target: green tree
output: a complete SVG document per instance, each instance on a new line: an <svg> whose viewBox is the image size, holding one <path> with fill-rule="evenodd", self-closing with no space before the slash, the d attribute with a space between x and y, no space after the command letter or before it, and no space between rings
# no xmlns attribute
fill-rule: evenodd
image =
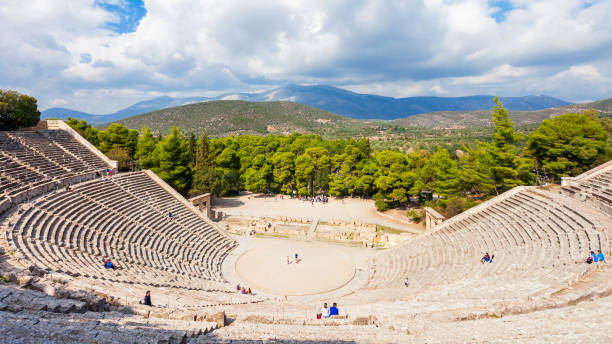
<svg viewBox="0 0 612 344"><path fill-rule="evenodd" d="M121 171L129 171L130 169L132 160L127 149L120 147L115 147L104 154L110 159L118 162L118 169Z"/></svg>
<svg viewBox="0 0 612 344"><path fill-rule="evenodd" d="M104 154L114 148L125 148L129 153L131 158L135 152L139 134L137 130L129 129L118 123L113 123L105 131L100 131L98 135L99 143L99 148Z"/></svg>
<svg viewBox="0 0 612 344"><path fill-rule="evenodd" d="M68 117L68 118L65 122L73 129L76 131L89 142L93 145L97 147L99 146L99 141L98 139L99 131L97 128L93 127L84 120L79 120L72 118Z"/></svg>
<svg viewBox="0 0 612 344"><path fill-rule="evenodd" d="M330 160L329 153L325 148L319 147L315 147L311 148L307 148L304 153L298 157L295 162L296 176L296 182L299 195L313 195L320 192L326 193L328 189L329 176L330 172Z"/></svg>
<svg viewBox="0 0 612 344"><path fill-rule="evenodd" d="M607 133L596 116L587 114L567 113L548 120L543 121L536 131L532 132L529 136L524 153L535 160L538 166L552 176L554 181L559 181L561 177L566 176L578 175L610 159L610 148Z"/></svg>
<svg viewBox="0 0 612 344"><path fill-rule="evenodd" d="M533 164L529 159L519 157L515 145L525 137L520 133L516 133L507 111L496 96L494 99L495 105L491 111L493 121L495 124L495 132L493 136L492 142L487 142L477 141L478 150L482 149L484 154L477 155L480 160L476 166L481 169L480 174L486 174L496 194L504 192L516 186L532 183L535 177L531 171Z"/></svg>
<svg viewBox="0 0 612 344"><path fill-rule="evenodd" d="M264 154L258 154L253 158L252 165L246 170L245 175L245 186L246 190L254 192L259 192L270 191L270 185L273 180L273 171L272 167L269 163L266 158Z"/></svg>
<svg viewBox="0 0 612 344"><path fill-rule="evenodd" d="M452 159L448 151L444 148L438 148L435 154L433 154L427 165L432 167L426 169L431 170L431 174L433 177L433 181L431 185L429 185L432 191L443 197L447 197L456 194L458 190L459 178L459 172L456 161Z"/></svg>
<svg viewBox="0 0 612 344"><path fill-rule="evenodd" d="M476 145L475 147L469 146L464 147L465 152L460 158L460 162L461 168L459 178L459 186L461 191L467 194L486 195L495 194L495 186L490 176L492 173L490 170L490 166L486 165L486 153L483 148Z"/></svg>
<svg viewBox="0 0 612 344"><path fill-rule="evenodd" d="M210 150L209 140L205 132L197 142L195 165L193 175L192 189L190 193L193 195L198 195L204 193L212 193L218 196L220 188L220 181L214 166L213 161L214 158Z"/></svg>
<svg viewBox="0 0 612 344"><path fill-rule="evenodd" d="M183 134L178 128L173 127L169 135L157 143L152 155L155 166L152 169L157 175L172 186L178 191L184 194L189 190L191 179L191 171L189 167L190 159L190 154L188 146Z"/></svg>
<svg viewBox="0 0 612 344"><path fill-rule="evenodd" d="M37 107L37 100L33 97L10 90L0 90L0 131L14 130L19 128L26 127L35 126L38 122L40 118L40 113Z"/></svg>
<svg viewBox="0 0 612 344"><path fill-rule="evenodd" d="M156 144L156 140L153 136L151 130L147 127L143 127L141 130L141 134L138 139L136 147L136 151L134 155L134 159L138 160L140 168L145 169L149 169L155 166L155 163L153 157L153 152L155 148Z"/></svg>
<svg viewBox="0 0 612 344"><path fill-rule="evenodd" d="M291 195L296 190L295 179L295 155L291 152L275 152L272 158L274 182L278 185L280 192Z"/></svg>
<svg viewBox="0 0 612 344"><path fill-rule="evenodd" d="M190 157L190 166L194 167L196 163L197 145L197 141L194 133L191 132L189 136L188 147L189 147Z"/></svg>

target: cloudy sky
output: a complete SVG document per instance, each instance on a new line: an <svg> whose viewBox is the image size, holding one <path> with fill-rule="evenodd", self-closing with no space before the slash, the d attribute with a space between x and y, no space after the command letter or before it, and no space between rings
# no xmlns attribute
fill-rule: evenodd
<svg viewBox="0 0 612 344"><path fill-rule="evenodd" d="M612 0L593 1L563 0L309 0L305 1L275 0L212 1L197 0L0 0L0 88L18 90L38 97L40 109L59 106L95 113L108 113L142 100L165 94L173 96L211 95L237 91L258 91L289 83L334 85L359 92L398 97L421 95L456 96L479 94L495 94L510 96L545 94L571 101L582 101L612 97Z"/></svg>

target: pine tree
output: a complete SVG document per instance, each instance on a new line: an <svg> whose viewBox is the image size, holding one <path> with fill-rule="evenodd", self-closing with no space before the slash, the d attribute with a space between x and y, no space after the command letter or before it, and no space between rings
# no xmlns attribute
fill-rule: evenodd
<svg viewBox="0 0 612 344"><path fill-rule="evenodd" d="M444 148L438 148L437 152L433 154L430 161L432 165L434 179L432 191L441 196L446 197L457 193L459 178L459 172L456 161L452 159L448 151Z"/></svg>
<svg viewBox="0 0 612 344"><path fill-rule="evenodd" d="M560 181L561 177L566 176L577 175L589 169L610 159L610 155L612 151L609 147L608 134L597 117L596 113L590 111L585 114L567 113L542 122L538 129L529 135L525 151L526 155L535 159L539 167L552 176L554 181Z"/></svg>
<svg viewBox="0 0 612 344"><path fill-rule="evenodd" d="M139 162L140 168L145 169L149 169L155 166L152 154L154 150L156 145L156 141L152 134L151 130L147 127L143 127L141 130L141 134L137 142L136 148L136 152L134 158Z"/></svg>
<svg viewBox="0 0 612 344"><path fill-rule="evenodd" d="M188 144L185 139L183 134L177 127L173 127L169 135L157 143L152 155L155 166L152 169L157 175L172 186L178 191L184 194L189 190L191 179L191 169L189 168L190 158L190 154Z"/></svg>
<svg viewBox="0 0 612 344"><path fill-rule="evenodd" d="M195 165L193 173L193 181L190 193L194 195L205 193L211 193L218 195L220 183L219 177L214 167L213 161L213 157L210 151L209 141L206 133L203 133L198 142L195 154Z"/></svg>
<svg viewBox="0 0 612 344"><path fill-rule="evenodd" d="M504 192L516 186L523 185L533 182L534 176L531 170L533 165L531 160L525 158L519 157L515 145L519 141L525 138L521 133L516 133L507 111L496 96L494 99L495 105L491 111L492 117L495 124L495 132L491 143L477 141L478 150L482 149L483 154L477 154L477 167L480 173L485 175L490 179L485 182L491 185L496 194Z"/></svg>

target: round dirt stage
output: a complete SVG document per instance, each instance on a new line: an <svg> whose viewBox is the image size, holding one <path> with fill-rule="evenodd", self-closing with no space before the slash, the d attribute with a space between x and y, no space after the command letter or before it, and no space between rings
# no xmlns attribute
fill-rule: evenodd
<svg viewBox="0 0 612 344"><path fill-rule="evenodd" d="M348 255L329 244L288 241L283 241L266 244L246 252L237 259L235 266L235 270L240 279L255 291L276 295L297 296L319 294L337 289L345 285L353 278L355 271L354 265ZM299 262L295 263L295 253L299 254ZM287 264L287 255L290 259L290 264Z"/></svg>

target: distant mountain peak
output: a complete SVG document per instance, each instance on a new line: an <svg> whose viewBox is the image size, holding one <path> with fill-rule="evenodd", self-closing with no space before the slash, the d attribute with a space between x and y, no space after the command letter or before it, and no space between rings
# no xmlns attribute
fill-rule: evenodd
<svg viewBox="0 0 612 344"><path fill-rule="evenodd" d="M301 85L289 83L266 91L255 93L228 93L209 98L199 97L175 98L165 95L139 102L114 113L105 115L94 115L74 110L62 108L56 108L48 109L42 112L42 118L55 117L72 117L83 118L95 124L105 123L152 111L205 101L223 99L261 102L270 101L289 101L320 108L327 111L354 118L363 119L380 119L389 120L401 118L423 113L442 111L465 111L490 109L493 105L493 95L480 95L461 97L447 97L425 96L398 98L369 94L363 94L328 85ZM538 110L572 104L546 95L529 95L520 97L499 97L508 110Z"/></svg>

